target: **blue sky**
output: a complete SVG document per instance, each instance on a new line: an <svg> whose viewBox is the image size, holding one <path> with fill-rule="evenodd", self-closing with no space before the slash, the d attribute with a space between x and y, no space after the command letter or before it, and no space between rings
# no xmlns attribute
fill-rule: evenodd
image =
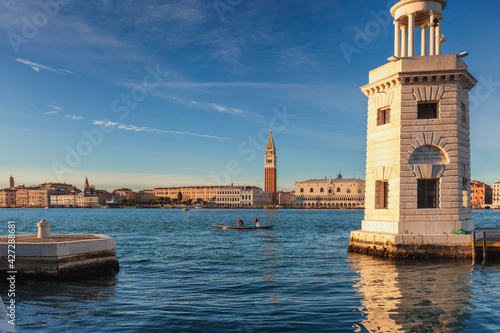
<svg viewBox="0 0 500 333"><path fill-rule="evenodd" d="M368 82L368 71L385 63L393 51L393 25L386 15L393 1L329 1L293 0L276 2L264 0L86 1L59 0L23 1L0 0L0 157L0 187L7 187L9 174L14 174L17 184L36 184L47 181L62 181L82 187L86 175L97 188L111 189L124 186L138 189L167 186L235 183L263 186L264 147L268 131L272 126L278 157L278 189L293 189L295 181L336 175L340 168L345 177L364 177L366 148L366 98L358 88ZM500 125L500 39L498 19L499 1L486 0L481 2L451 1L444 12L443 31L446 36L443 53L469 52L469 71L481 82L472 90L471 121L472 177L491 184L500 180L500 141L497 133ZM359 31L368 32L367 39L359 40ZM354 51L345 55L346 44Z"/></svg>

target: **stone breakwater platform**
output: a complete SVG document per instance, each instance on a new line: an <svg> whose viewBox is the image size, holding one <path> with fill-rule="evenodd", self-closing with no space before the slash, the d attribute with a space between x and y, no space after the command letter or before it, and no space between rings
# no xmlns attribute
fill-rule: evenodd
<svg viewBox="0 0 500 333"><path fill-rule="evenodd" d="M471 235L462 235L444 234L432 235L410 234L393 234L358 230L351 232L348 251L353 252L371 254L375 256L402 259L452 258L472 258L472 239Z"/></svg>
<svg viewBox="0 0 500 333"><path fill-rule="evenodd" d="M452 234L397 234L374 232L359 230L351 232L348 251L353 252L369 254L380 257L400 259L418 259L441 258L484 258L485 253L489 259L500 260L500 228L476 228L474 242L471 234L464 234L460 235ZM485 239L483 242L483 230Z"/></svg>
<svg viewBox="0 0 500 333"><path fill-rule="evenodd" d="M41 238L35 234L15 236L15 249L9 248L8 237L0 237L0 275L2 279L9 275L11 262L9 256L9 249L15 251L14 270L16 274L16 279L44 279L73 280L115 274L119 271L119 265L116 255L116 240L108 236L97 234L54 234L47 237Z"/></svg>

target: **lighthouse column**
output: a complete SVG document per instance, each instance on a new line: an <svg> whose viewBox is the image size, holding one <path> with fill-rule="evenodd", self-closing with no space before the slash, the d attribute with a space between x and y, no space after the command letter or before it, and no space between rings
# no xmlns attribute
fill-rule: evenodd
<svg viewBox="0 0 500 333"><path fill-rule="evenodd" d="M415 40L414 36L415 26L415 13L411 13L413 14L408 15L408 56L411 57L415 56Z"/></svg>
<svg viewBox="0 0 500 333"><path fill-rule="evenodd" d="M433 22L436 17L435 13L431 11L430 14L430 24L429 43L429 55L435 55L435 49L436 39L434 23Z"/></svg>
<svg viewBox="0 0 500 333"><path fill-rule="evenodd" d="M395 33L395 54L394 52L395 57L401 57L401 26L399 21L397 20L394 21Z"/></svg>
<svg viewBox="0 0 500 333"><path fill-rule="evenodd" d="M439 20L438 25L435 29L436 37L435 35L436 51L436 55L440 55L441 53L441 40L442 42L441 33L441 20L440 22Z"/></svg>
<svg viewBox="0 0 500 333"><path fill-rule="evenodd" d="M421 27L421 56L426 56L427 54L427 27L428 26L424 25L422 26Z"/></svg>
<svg viewBox="0 0 500 333"><path fill-rule="evenodd" d="M407 34L407 27L404 25L403 24L402 31L402 57L407 57L408 55L408 48L407 43L408 45Z"/></svg>

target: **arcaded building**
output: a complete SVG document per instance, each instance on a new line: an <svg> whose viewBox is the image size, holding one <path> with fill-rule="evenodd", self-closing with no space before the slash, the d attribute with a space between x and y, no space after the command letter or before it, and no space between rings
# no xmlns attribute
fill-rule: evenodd
<svg viewBox="0 0 500 333"><path fill-rule="evenodd" d="M344 209L357 209L364 208L365 192L365 181L361 179L344 179L340 173L336 179L327 178L321 179L312 179L295 183L295 207L300 208L321 208Z"/></svg>

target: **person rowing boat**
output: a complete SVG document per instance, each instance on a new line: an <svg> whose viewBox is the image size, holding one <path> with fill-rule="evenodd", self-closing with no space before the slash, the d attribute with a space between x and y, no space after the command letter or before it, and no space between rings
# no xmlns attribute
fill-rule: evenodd
<svg viewBox="0 0 500 333"><path fill-rule="evenodd" d="M255 219L253 223L257 228L260 227L260 222L256 216Z"/></svg>
<svg viewBox="0 0 500 333"><path fill-rule="evenodd" d="M237 216L238 226L239 227L245 227L244 222L243 224L243 220L242 220L238 217Z"/></svg>

